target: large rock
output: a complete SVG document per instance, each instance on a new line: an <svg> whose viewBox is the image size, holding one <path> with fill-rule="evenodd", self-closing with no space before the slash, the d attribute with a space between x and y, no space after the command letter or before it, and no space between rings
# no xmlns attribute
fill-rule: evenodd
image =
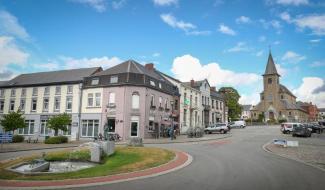
<svg viewBox="0 0 325 190"><path fill-rule="evenodd" d="M90 148L91 158L91 162L94 162L99 163L101 160L101 152L102 154L101 148L99 144L95 145L97 146L91 146Z"/></svg>
<svg viewBox="0 0 325 190"><path fill-rule="evenodd" d="M132 137L129 139L128 146L138 147L142 147L143 146L143 142L142 138L138 137Z"/></svg>
<svg viewBox="0 0 325 190"><path fill-rule="evenodd" d="M100 144L102 149L105 154L109 156L110 155L112 155L115 151L115 142L113 141L104 141L100 142L102 144Z"/></svg>

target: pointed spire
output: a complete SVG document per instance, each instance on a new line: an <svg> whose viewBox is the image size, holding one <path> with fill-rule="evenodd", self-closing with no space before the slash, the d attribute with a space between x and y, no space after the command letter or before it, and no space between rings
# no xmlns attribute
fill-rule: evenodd
<svg viewBox="0 0 325 190"><path fill-rule="evenodd" d="M278 73L275 65L273 59L271 52L271 48L269 54L269 55L266 68L264 75L271 75L275 74L279 76L280 76Z"/></svg>

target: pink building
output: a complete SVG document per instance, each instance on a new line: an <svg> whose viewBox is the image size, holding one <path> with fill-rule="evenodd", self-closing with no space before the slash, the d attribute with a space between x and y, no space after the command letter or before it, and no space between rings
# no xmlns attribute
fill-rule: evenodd
<svg viewBox="0 0 325 190"><path fill-rule="evenodd" d="M147 64L144 66L132 60L130 60L86 78L84 82L85 95L86 97L94 91L101 99L100 108L97 113L91 113L84 112L81 117L92 118L99 120L98 133L103 133L105 127L108 127L110 132L116 132L125 140L132 137L150 138L164 136L168 127L179 123L173 119L178 115L171 112L179 109L177 104L178 94L178 89L163 77L161 76L160 72L155 69L153 64Z"/></svg>

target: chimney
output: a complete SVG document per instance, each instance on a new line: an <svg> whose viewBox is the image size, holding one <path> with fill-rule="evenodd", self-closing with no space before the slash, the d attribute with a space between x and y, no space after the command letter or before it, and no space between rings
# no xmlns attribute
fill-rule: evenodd
<svg viewBox="0 0 325 190"><path fill-rule="evenodd" d="M154 64L152 63L147 63L146 65L145 63L145 68L148 70L153 71L154 69Z"/></svg>
<svg viewBox="0 0 325 190"><path fill-rule="evenodd" d="M216 91L216 87L211 87L210 90L212 91Z"/></svg>
<svg viewBox="0 0 325 190"><path fill-rule="evenodd" d="M193 79L189 82L191 83L191 87L194 87L194 80Z"/></svg>

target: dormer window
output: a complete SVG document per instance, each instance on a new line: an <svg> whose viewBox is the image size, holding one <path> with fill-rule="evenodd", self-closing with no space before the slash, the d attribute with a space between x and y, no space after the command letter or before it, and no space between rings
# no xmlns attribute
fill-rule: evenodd
<svg viewBox="0 0 325 190"><path fill-rule="evenodd" d="M150 85L152 86L156 86L154 81L150 80Z"/></svg>
<svg viewBox="0 0 325 190"><path fill-rule="evenodd" d="M118 81L118 76L111 76L110 79L110 83L117 83Z"/></svg>
<svg viewBox="0 0 325 190"><path fill-rule="evenodd" d="M99 83L99 78L93 78L91 82L91 85L98 85Z"/></svg>
<svg viewBox="0 0 325 190"><path fill-rule="evenodd" d="M272 84L272 78L268 78L268 84Z"/></svg>

